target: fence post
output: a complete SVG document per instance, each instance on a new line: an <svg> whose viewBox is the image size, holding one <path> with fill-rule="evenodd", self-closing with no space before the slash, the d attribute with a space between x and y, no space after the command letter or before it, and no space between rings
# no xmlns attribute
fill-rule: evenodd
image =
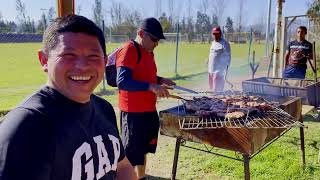
<svg viewBox="0 0 320 180"><path fill-rule="evenodd" d="M105 80L106 76L105 78L105 74L104 72L103 81L103 89L104 93L106 90L106 85ZM105 29L104 20L102 20L102 28L103 34L105 37Z"/></svg>
<svg viewBox="0 0 320 180"><path fill-rule="evenodd" d="M110 24L109 33L109 38L110 36L109 40L109 44L113 43L112 42L111 37L112 39L112 28Z"/></svg>
<svg viewBox="0 0 320 180"><path fill-rule="evenodd" d="M179 40L179 33L180 35L179 30L179 23L177 24L177 28L176 43L176 54L175 69L175 75L177 78L178 74L177 70L178 64L177 65L178 62L178 54Z"/></svg>
<svg viewBox="0 0 320 180"><path fill-rule="evenodd" d="M249 37L249 45L248 58L248 63L250 66L250 61L251 51L252 39L252 35L253 31L251 27Z"/></svg>

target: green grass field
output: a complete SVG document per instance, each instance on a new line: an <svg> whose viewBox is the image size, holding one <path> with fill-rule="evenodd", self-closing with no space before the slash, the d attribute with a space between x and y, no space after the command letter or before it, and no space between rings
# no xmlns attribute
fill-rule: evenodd
<svg viewBox="0 0 320 180"><path fill-rule="evenodd" d="M0 55L1 59L0 66L0 77L1 75L0 84L0 111L10 109L17 105L22 100L46 82L46 77L44 72L42 72L37 56L37 52L41 47L41 43L8 43L4 44L0 44ZM183 76L190 76L206 72L206 67L205 60L208 55L209 44L190 44L182 43L180 45L178 59L178 75ZM158 68L158 75L166 77L175 77L175 44L167 43L162 43L155 51ZM232 66L235 71L239 71L239 73L246 69L248 49L248 45L232 45ZM255 45L257 57L262 56L263 48L263 44ZM107 51L110 52L121 44L107 44ZM109 99L113 99L113 97L108 97ZM102 87L100 86L97 90L98 90Z"/></svg>
<svg viewBox="0 0 320 180"><path fill-rule="evenodd" d="M309 116L305 123L308 127L305 131L306 167L304 171L301 164L300 137L298 128L294 128L278 140L251 159L250 164L251 179L256 180L268 180L272 179L279 180L320 180L320 165L317 161L317 157L319 150L320 135L319 131L320 127L320 122L314 122L310 115ZM224 179L228 179L232 180L237 179L243 179L243 163L241 162L230 159L183 147L181 147L179 157L177 172L177 179L183 180L188 179L201 179L205 180ZM170 177L174 153L175 139L173 138L163 136L158 143L162 145L158 149L156 154L151 157L152 163L158 164L149 172L151 173L156 170L160 172L152 176L163 177L166 171L166 178ZM213 152L227 155L233 157L243 157L240 155L236 156L234 152L214 148ZM187 144L205 150L207 149L202 145L188 142Z"/></svg>
<svg viewBox="0 0 320 180"><path fill-rule="evenodd" d="M259 154L251 161L251 179L320 179L320 164L316 162L320 139L320 123L314 121L310 116L305 124L309 127L305 129L306 141L306 151L307 165L305 170L301 169L300 162L299 139L299 133L298 129L294 129L281 138ZM41 69L37 56L37 50L41 48L41 43L17 43L13 44L0 44L0 112L11 109L46 82L46 78L45 74ZM243 179L243 163L193 150L187 149L182 147L180 152L177 178L182 180L189 179ZM208 44L188 44L182 43L179 48L178 65L178 74L181 78L176 80L179 85L186 85L197 90L206 82L206 71L207 67L205 63L210 45ZM166 179L170 177L175 142L173 138L160 136L158 149L155 155L150 156L150 163L147 169L148 173L155 177L150 179ZM162 43L155 51L158 68L158 75L175 78L175 44ZM249 76L250 72L247 59L248 53L248 45L244 44L241 45L233 44L231 46L232 52L231 77L244 76ZM264 44L254 44L252 49L256 51L256 60L263 56ZM116 92L110 95L102 96L116 106L117 98ZM107 44L108 53L121 44ZM234 152L227 152L223 150L215 149L219 152L234 156ZM100 92L102 88L102 83L95 91ZM106 90L115 90L115 88L108 88ZM202 145L195 145L201 148Z"/></svg>

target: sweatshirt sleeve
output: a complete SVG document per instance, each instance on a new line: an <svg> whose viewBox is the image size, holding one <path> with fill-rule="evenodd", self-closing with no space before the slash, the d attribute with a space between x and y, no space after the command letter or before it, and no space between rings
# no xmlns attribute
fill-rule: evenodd
<svg viewBox="0 0 320 180"><path fill-rule="evenodd" d="M23 108L17 108L7 114L0 126L0 179L7 180L5 179L16 180L22 179L45 180L49 180L52 168L51 166L52 156L55 150L53 143L50 143L50 130L48 125L44 118L39 113Z"/></svg>
<svg viewBox="0 0 320 180"><path fill-rule="evenodd" d="M129 91L147 91L149 88L149 83L135 80L132 79L132 71L131 69L127 67L121 66L122 67L117 67L117 85L119 89Z"/></svg>

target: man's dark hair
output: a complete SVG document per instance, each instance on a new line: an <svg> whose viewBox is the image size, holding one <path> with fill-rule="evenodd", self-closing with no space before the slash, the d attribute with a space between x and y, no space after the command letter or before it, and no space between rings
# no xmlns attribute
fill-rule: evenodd
<svg viewBox="0 0 320 180"><path fill-rule="evenodd" d="M48 54L50 50L52 50L58 43L58 36L63 33L68 32L79 33L83 33L97 37L103 51L104 55L106 55L106 48L104 35L101 29L93 22L85 17L77 15L69 15L63 17L57 18L48 26L44 33L43 38L43 51Z"/></svg>
<svg viewBox="0 0 320 180"><path fill-rule="evenodd" d="M300 26L296 29L299 29L303 31L307 34L307 28L304 26Z"/></svg>

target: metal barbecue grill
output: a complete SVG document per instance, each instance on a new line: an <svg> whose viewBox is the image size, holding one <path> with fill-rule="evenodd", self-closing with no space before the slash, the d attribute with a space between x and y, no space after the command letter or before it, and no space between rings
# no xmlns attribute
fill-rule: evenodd
<svg viewBox="0 0 320 180"><path fill-rule="evenodd" d="M186 147L225 157L244 162L244 174L246 180L250 179L250 171L249 169L250 159L288 131L293 127L299 127L303 130L303 126L301 116L301 98L295 97L264 96L263 98L276 105L269 111L254 113L247 112L245 117L231 120L220 116L199 116L187 111L184 105L184 100L179 100L177 106L159 112L161 125L160 134L170 136L176 138L176 146L171 179L175 179L180 145ZM189 146L184 143L189 141L233 151L242 154L243 158L236 157L232 157L215 153L208 149L204 150ZM303 131L300 131L301 141L302 161L305 165L304 140L304 136ZM196 96L204 96L202 95L213 96L209 93L203 92ZM194 97L194 95L186 95L182 96L186 99Z"/></svg>
<svg viewBox="0 0 320 180"><path fill-rule="evenodd" d="M251 113L247 110L243 118L238 118L230 119L225 117L215 116L197 116L187 111L184 105L179 105L172 111L172 115L179 120L179 125L180 129L186 130L195 129L205 129L228 128L279 128L300 127L304 125L296 120L289 114L283 110L279 108L274 106L271 110L264 112ZM209 92L201 92L196 95L198 96L209 96L213 97L219 95L245 95L244 93L232 91L217 94L213 94ZM186 98L181 98L183 104L186 99L194 96L195 95L185 94ZM226 113L236 110L243 110L240 108L228 108Z"/></svg>
<svg viewBox="0 0 320 180"><path fill-rule="evenodd" d="M180 129L186 130L191 129L205 129L228 128L280 128L299 127L304 125L297 121L291 116L291 115L280 109L276 108L273 110L265 112L261 112L256 114L251 115L248 111L244 118L229 119L216 116L210 117L202 117L190 115L187 114L184 107L181 106L177 108L185 112L185 115L178 115ZM230 109L228 109L227 112L228 113Z"/></svg>

